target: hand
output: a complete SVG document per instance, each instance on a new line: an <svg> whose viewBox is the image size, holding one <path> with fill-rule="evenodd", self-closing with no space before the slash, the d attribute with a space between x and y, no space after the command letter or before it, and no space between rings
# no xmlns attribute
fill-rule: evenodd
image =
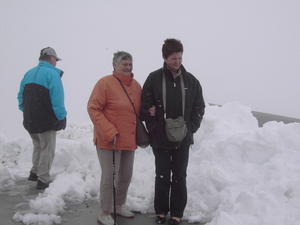
<svg viewBox="0 0 300 225"><path fill-rule="evenodd" d="M153 104L151 108L149 108L149 112L151 116L155 116L156 110L156 108Z"/></svg>

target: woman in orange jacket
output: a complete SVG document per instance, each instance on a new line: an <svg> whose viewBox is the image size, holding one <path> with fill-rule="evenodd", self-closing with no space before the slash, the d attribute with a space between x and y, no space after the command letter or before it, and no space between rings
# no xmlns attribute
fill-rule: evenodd
<svg viewBox="0 0 300 225"><path fill-rule="evenodd" d="M115 182L116 192L116 214L125 217L134 217L133 213L129 211L123 206L126 202L128 188L131 181L134 157L134 153L137 148L136 139L136 115L131 103L132 102L138 114L140 110L141 86L134 78L132 71L133 66L132 61L132 57L129 53L121 51L114 54L113 63L114 70L112 75L105 76L97 82L93 90L89 99L87 109L90 117L94 125L94 143L96 146L98 156L102 172L100 186L100 213L97 220L104 225L113 225L114 221L110 214L113 209L113 150L115 150L115 172L116 178ZM128 97L124 91L123 86L128 94Z"/></svg>

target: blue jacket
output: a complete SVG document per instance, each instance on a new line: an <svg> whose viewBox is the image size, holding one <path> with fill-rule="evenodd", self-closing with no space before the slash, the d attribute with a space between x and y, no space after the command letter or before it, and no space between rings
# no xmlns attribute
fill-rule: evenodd
<svg viewBox="0 0 300 225"><path fill-rule="evenodd" d="M26 130L30 133L40 133L51 130L60 130L66 128L66 117L67 113L64 104L64 92L61 77L64 72L45 61L40 61L38 65L27 72L21 82L18 96L19 108L23 113L23 124Z"/></svg>

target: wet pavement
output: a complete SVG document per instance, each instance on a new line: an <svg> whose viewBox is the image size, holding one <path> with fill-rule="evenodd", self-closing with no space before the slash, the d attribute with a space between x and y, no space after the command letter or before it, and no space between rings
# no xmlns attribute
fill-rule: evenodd
<svg viewBox="0 0 300 225"><path fill-rule="evenodd" d="M24 179L17 181L15 185L8 190L4 190L0 191L0 225L19 225L23 223L18 222L14 222L12 218L16 212L29 212L29 204L30 200L35 199L39 194L44 192L44 190L37 190L35 187L37 182L28 181L25 177ZM91 200L76 204L74 203L67 203L64 214L60 215L62 219L62 225L101 225L97 222L97 218L99 211L99 203L94 200ZM118 225L153 225L157 224L155 221L155 214L143 214L136 212L134 218L125 218L117 216L116 220ZM182 221L179 225L186 225L191 224L186 221ZM204 225L199 223L195 223L198 225ZM164 224L168 224L167 222Z"/></svg>

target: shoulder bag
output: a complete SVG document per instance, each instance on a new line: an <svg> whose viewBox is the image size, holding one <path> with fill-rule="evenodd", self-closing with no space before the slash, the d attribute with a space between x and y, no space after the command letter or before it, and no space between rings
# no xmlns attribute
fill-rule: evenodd
<svg viewBox="0 0 300 225"><path fill-rule="evenodd" d="M128 98L133 108L136 115L136 141L138 146L142 148L145 148L149 146L150 140L148 132L145 127L139 116L138 116L135 108L134 105L131 100L128 94L121 81L115 76L114 76L119 82Z"/></svg>
<svg viewBox="0 0 300 225"><path fill-rule="evenodd" d="M164 111L165 111L164 115L165 119L165 127L168 140L172 142L181 142L185 137L187 133L187 129L186 124L184 119L185 101L185 89L184 84L183 77L182 73L180 76L182 95L182 115L184 116L180 116L176 119L166 118L166 78L164 72L163 75L163 80L162 84L163 98Z"/></svg>

